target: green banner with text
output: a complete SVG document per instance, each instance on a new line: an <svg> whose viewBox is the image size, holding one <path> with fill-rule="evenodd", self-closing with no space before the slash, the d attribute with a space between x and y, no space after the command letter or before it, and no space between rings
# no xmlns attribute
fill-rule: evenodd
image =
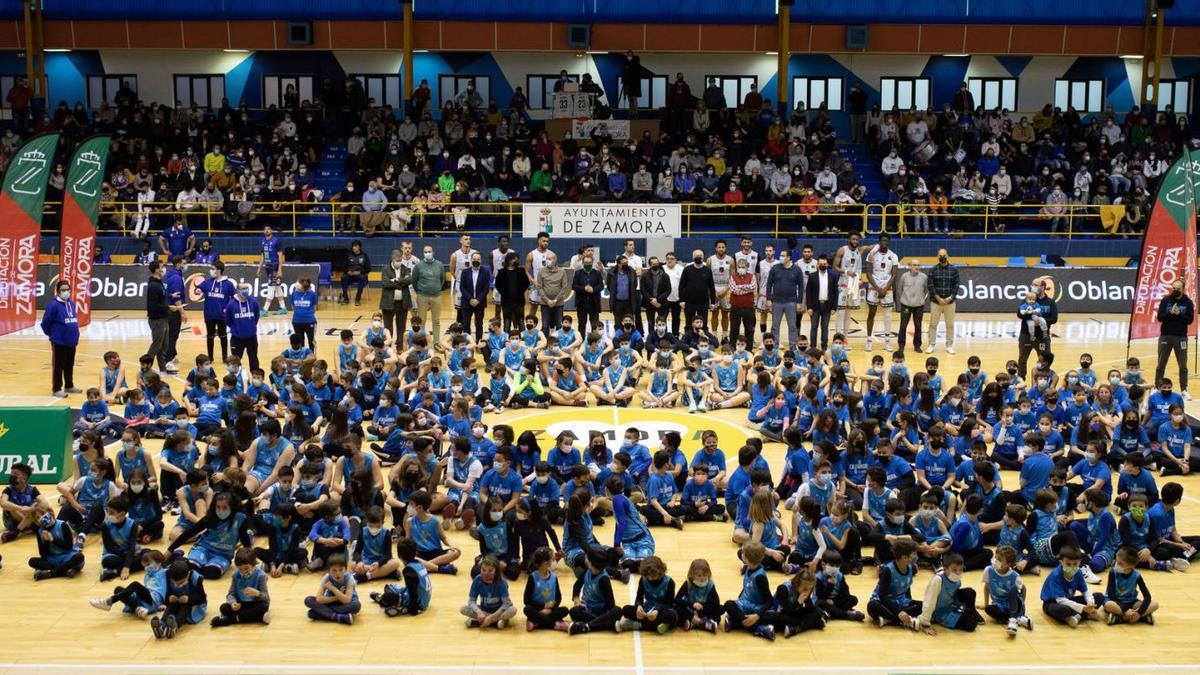
<svg viewBox="0 0 1200 675"><path fill-rule="evenodd" d="M11 467L18 463L28 464L33 470L31 482L37 484L54 484L70 477L73 473L72 458L72 423L71 410L64 406L42 407L0 407L0 481L7 484Z"/></svg>

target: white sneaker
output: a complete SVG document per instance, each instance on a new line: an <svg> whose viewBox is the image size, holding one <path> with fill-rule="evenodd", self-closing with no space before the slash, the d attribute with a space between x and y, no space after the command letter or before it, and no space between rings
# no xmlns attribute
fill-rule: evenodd
<svg viewBox="0 0 1200 675"><path fill-rule="evenodd" d="M893 345L890 340L885 340L884 347L884 351L886 352L890 352L894 351L893 349Z"/></svg>
<svg viewBox="0 0 1200 675"><path fill-rule="evenodd" d="M867 337L865 343L864 347L864 351L869 352L873 351L873 341L872 337Z"/></svg>
<svg viewBox="0 0 1200 675"><path fill-rule="evenodd" d="M88 601L92 607L105 611L111 611L112 604L109 598L94 598Z"/></svg>
<svg viewBox="0 0 1200 675"><path fill-rule="evenodd" d="M1191 400L1192 398L1187 390L1183 390L1182 392L1181 390L1181 396L1186 400Z"/></svg>
<svg viewBox="0 0 1200 675"><path fill-rule="evenodd" d="M955 355L956 351L953 345L948 345L946 349L948 354Z"/></svg>
<svg viewBox="0 0 1200 675"><path fill-rule="evenodd" d="M141 619L147 619L151 613L149 609L145 607L137 607L134 612L135 616Z"/></svg>
<svg viewBox="0 0 1200 675"><path fill-rule="evenodd" d="M924 350L926 354L932 354L934 350L934 348L932 345L928 346L927 346L925 350Z"/></svg>
<svg viewBox="0 0 1200 675"><path fill-rule="evenodd" d="M1081 571L1083 574L1086 583L1094 585L1102 582L1101 578L1091 570L1090 566L1086 565L1081 565Z"/></svg>
<svg viewBox="0 0 1200 675"><path fill-rule="evenodd" d="M1009 637L1015 637L1018 631L1018 626L1017 621L1014 617L1013 619L1008 620L1006 629Z"/></svg>
<svg viewBox="0 0 1200 675"><path fill-rule="evenodd" d="M1183 572L1186 571L1190 568L1190 563L1186 559L1177 557L1170 560L1170 565L1177 571Z"/></svg>
<svg viewBox="0 0 1200 675"><path fill-rule="evenodd" d="M1069 627L1074 628L1078 626L1080 622L1080 619L1078 615L1072 615L1067 619L1066 623Z"/></svg>
<svg viewBox="0 0 1200 675"><path fill-rule="evenodd" d="M1017 623L1019 626L1031 631L1033 630L1033 623L1031 617L1024 615L1017 618Z"/></svg>

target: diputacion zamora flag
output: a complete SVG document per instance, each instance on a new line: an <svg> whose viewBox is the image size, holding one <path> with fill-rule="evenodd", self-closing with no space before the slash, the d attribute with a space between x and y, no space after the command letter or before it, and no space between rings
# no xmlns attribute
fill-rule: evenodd
<svg viewBox="0 0 1200 675"><path fill-rule="evenodd" d="M63 202L60 248L60 263L59 280L67 281L71 288L71 298L75 302L79 327L84 327L90 323L91 303L90 286L96 238L96 225L98 217L101 187L103 182L110 143L110 135L98 135L84 140L77 149L68 168L68 176Z"/></svg>
<svg viewBox="0 0 1200 675"><path fill-rule="evenodd" d="M37 267L39 260L40 231L48 178L50 174L59 137L59 133L46 133L29 138L13 155L4 176L0 196L0 335L5 335L33 326L36 320Z"/></svg>

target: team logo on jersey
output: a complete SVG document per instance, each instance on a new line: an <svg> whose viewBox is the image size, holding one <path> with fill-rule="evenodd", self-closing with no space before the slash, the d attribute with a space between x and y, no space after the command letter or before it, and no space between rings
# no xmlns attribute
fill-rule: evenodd
<svg viewBox="0 0 1200 675"><path fill-rule="evenodd" d="M619 409L605 407L534 413L508 422L513 428L515 437L528 430L534 433L544 453L553 447L557 436L566 430L576 436L575 446L582 449L586 447L593 432L603 434L610 451L620 450L626 429L634 426L640 433L641 441L652 453L661 448L661 437L671 430L679 433L682 439L682 450L689 455L700 447L702 434L709 429L718 434L722 448L739 448L750 433L739 425L716 417L661 410Z"/></svg>

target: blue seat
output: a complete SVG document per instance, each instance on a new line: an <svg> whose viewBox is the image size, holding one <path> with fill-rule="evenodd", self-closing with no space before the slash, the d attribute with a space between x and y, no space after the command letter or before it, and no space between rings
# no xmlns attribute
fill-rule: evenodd
<svg viewBox="0 0 1200 675"><path fill-rule="evenodd" d="M317 282L317 292L319 297L322 287L329 288L329 293L327 299L334 299L332 272L332 264L329 262L318 262L319 270Z"/></svg>
<svg viewBox="0 0 1200 675"><path fill-rule="evenodd" d="M1024 256L1013 256L1008 258L1007 266L1012 267L1026 267L1027 265L1026 260Z"/></svg>

